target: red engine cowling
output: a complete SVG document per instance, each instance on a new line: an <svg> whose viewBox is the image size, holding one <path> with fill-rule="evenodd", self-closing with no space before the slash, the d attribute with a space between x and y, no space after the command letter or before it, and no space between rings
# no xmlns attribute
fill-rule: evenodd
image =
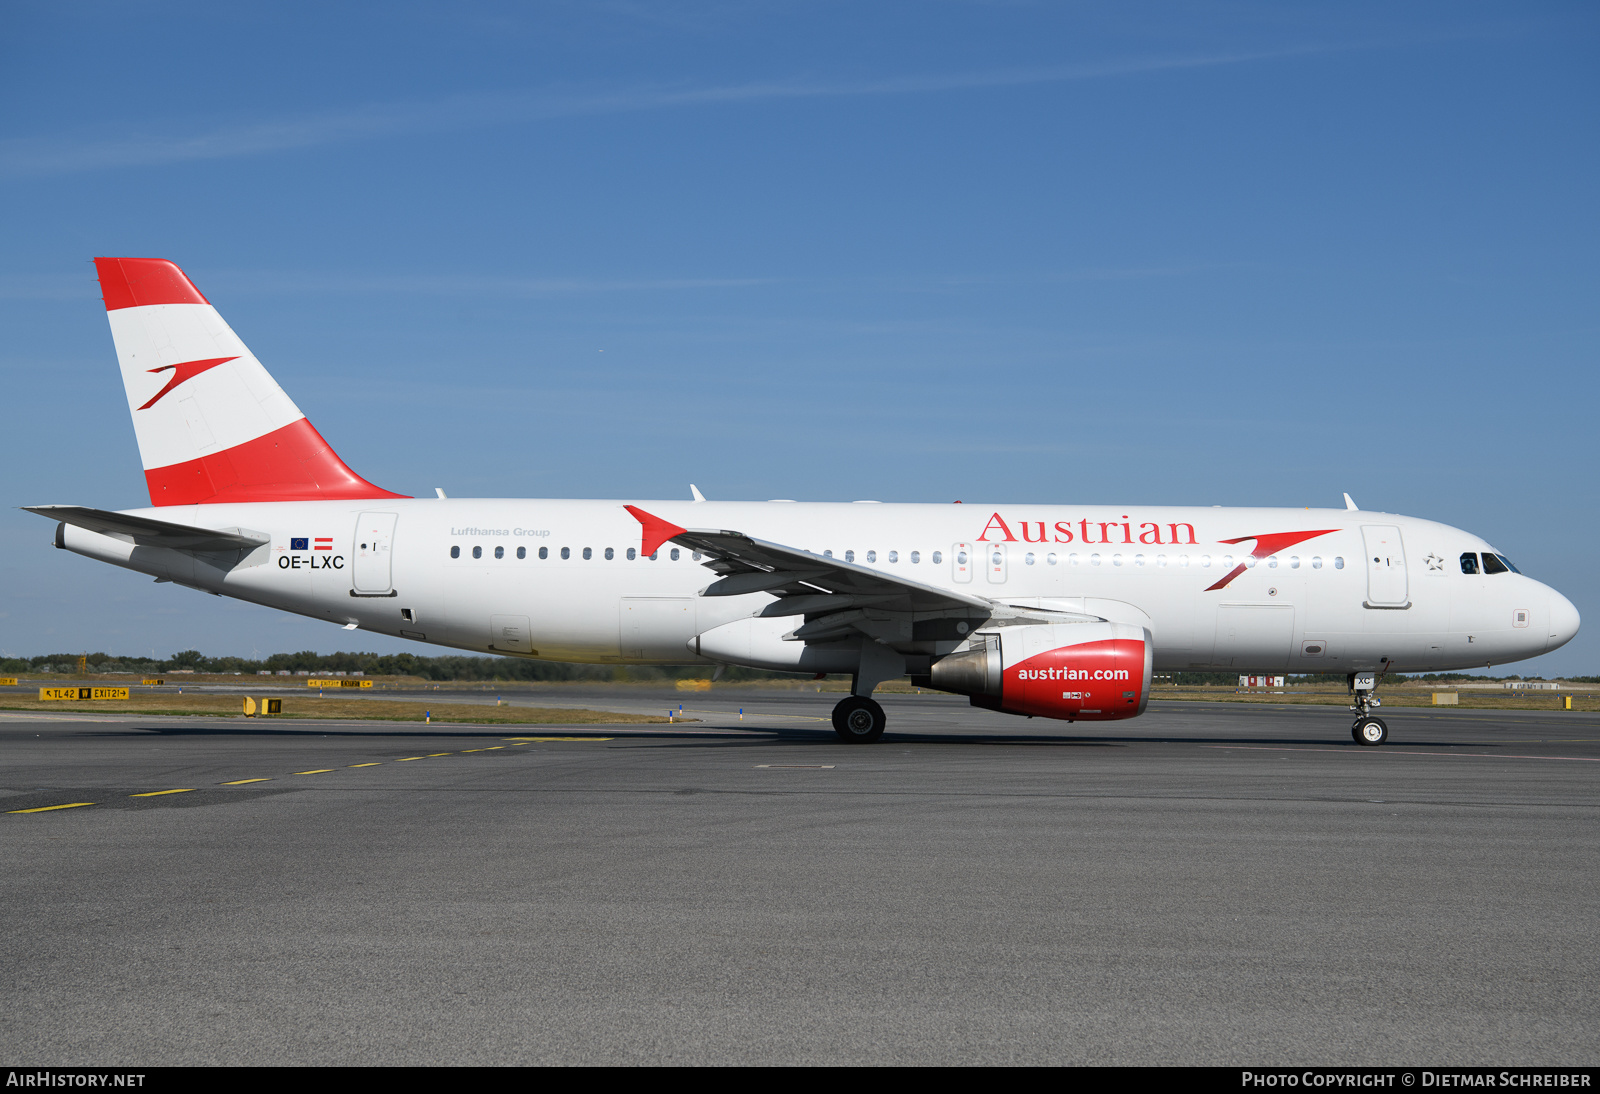
<svg viewBox="0 0 1600 1094"><path fill-rule="evenodd" d="M1072 720L1117 720L1141 715L1147 706L1153 661L1153 639L1148 629L1120 623L1092 622L1071 624L1044 624L1009 627L974 635L972 649L944 657L933 665L928 680L933 687L971 696L972 704L1009 713Z"/></svg>

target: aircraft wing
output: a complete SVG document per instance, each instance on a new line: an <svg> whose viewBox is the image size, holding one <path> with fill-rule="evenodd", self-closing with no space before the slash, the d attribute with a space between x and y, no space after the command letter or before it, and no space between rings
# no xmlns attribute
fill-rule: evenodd
<svg viewBox="0 0 1600 1094"><path fill-rule="evenodd" d="M125 538L140 546L161 547L190 552L211 552L253 549L271 542L269 537L208 529L86 507L55 505L22 507L41 516L101 534Z"/></svg>
<svg viewBox="0 0 1600 1094"><path fill-rule="evenodd" d="M707 557L702 564L720 576L699 593L706 597L766 592L779 598L760 612L762 617L805 616L805 621L789 636L797 640L827 640L851 629L873 634L882 631L877 622L948 616L988 619L998 616L1060 621L1099 618L1063 613L1013 609L985 597L929 585L831 557L756 538L731 530L682 528L631 506L626 506L644 527L643 546L647 555L669 540Z"/></svg>

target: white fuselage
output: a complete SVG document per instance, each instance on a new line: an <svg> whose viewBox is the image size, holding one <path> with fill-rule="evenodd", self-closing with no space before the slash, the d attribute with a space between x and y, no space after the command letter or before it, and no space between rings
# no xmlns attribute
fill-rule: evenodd
<svg viewBox="0 0 1600 1094"><path fill-rule="evenodd" d="M1519 573L1464 573L1460 556L1494 550L1478 536L1429 520L1352 510L1077 506L685 502L639 502L639 506L682 527L727 529L1006 604L1081 613L1146 626L1154 637L1156 669L1279 672L1431 671L1481 667L1535 656L1564 643L1577 631L1578 613L1561 594ZM127 512L168 521L270 536L270 544L243 555L195 556L64 525L57 543L78 553L196 588L365 630L468 650L589 663L688 663L700 660L687 645L697 634L751 616L775 598L765 593L723 597L697 596L715 577L685 550L665 543L653 558L639 557L641 525L615 500L402 499L167 506ZM1252 558L1259 536L1321 532L1267 556ZM761 667L807 667L774 654L747 659ZM1213 587L1241 563L1247 567L1221 588ZM797 621L776 621L773 639Z"/></svg>

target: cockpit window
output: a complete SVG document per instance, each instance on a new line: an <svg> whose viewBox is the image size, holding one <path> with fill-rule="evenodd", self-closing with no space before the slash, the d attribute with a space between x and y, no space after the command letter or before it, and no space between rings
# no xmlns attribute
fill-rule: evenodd
<svg viewBox="0 0 1600 1094"><path fill-rule="evenodd" d="M1521 571L1504 555L1496 555L1495 557L1506 567L1512 572L1521 574Z"/></svg>
<svg viewBox="0 0 1600 1094"><path fill-rule="evenodd" d="M1508 572L1509 568L1504 563L1499 556L1488 552L1483 552L1483 569L1485 574L1495 574Z"/></svg>
<svg viewBox="0 0 1600 1094"><path fill-rule="evenodd" d="M1465 552L1460 557L1461 572L1464 574L1474 575L1479 573L1478 555L1473 552Z"/></svg>

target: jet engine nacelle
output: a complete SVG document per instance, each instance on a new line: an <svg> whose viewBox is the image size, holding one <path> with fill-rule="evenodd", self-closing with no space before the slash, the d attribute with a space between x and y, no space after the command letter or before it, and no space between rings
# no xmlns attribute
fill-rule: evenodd
<svg viewBox="0 0 1600 1094"><path fill-rule="evenodd" d="M933 664L926 682L935 688L970 696L972 704L1008 713L1071 720L1117 720L1141 715L1147 704L1153 664L1153 639L1150 630L1124 623L1088 622L1084 623L1024 625L975 634L971 650L946 656Z"/></svg>

